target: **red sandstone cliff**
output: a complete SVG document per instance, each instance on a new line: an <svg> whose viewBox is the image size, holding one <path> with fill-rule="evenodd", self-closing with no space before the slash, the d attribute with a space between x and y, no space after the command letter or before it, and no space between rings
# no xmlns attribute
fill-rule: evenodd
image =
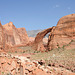
<svg viewBox="0 0 75 75"><path fill-rule="evenodd" d="M49 41L48 39L49 43L48 41L48 46L49 50L60 47L70 44L74 41L75 41L75 14L70 14L72 15L68 15L61 18L58 22L56 27L51 31ZM73 47L75 44L75 43L73 43Z"/></svg>
<svg viewBox="0 0 75 75"><path fill-rule="evenodd" d="M18 32L19 36L20 34L21 40L22 45L23 44L27 44L29 41L29 39L25 28L17 28Z"/></svg>
<svg viewBox="0 0 75 75"><path fill-rule="evenodd" d="M13 24L12 22L10 22L2 26L0 22L0 49L6 48L5 47L10 46L12 47L12 46L16 46L17 45L27 44L29 42L29 39L27 34L25 28L16 28ZM6 42L4 43L4 42ZM4 46L6 46L4 47Z"/></svg>
<svg viewBox="0 0 75 75"><path fill-rule="evenodd" d="M56 48L63 47L69 45L73 48L75 48L75 42L72 41L75 41L75 14L70 14L72 15L68 15L63 17L58 21L57 26L46 29L38 33L36 37L35 38L34 45L33 43L33 48L34 48L39 51L41 51L45 50L43 43L43 41L42 41L45 35L49 33L50 31L50 34L48 38L48 45L47 46L48 50L51 50Z"/></svg>
<svg viewBox="0 0 75 75"><path fill-rule="evenodd" d="M1 22L0 23L0 49L4 49L5 45L5 41L3 29Z"/></svg>

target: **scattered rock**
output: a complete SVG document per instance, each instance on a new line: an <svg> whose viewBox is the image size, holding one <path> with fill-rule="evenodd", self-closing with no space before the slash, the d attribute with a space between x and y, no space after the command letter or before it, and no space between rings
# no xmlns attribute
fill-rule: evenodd
<svg viewBox="0 0 75 75"><path fill-rule="evenodd" d="M34 75L41 75L39 74L44 75L69 75L73 74L74 75L75 73L73 73L65 69L59 68L60 67L56 68L51 66L47 66L41 65L43 64L46 63L42 60L41 59L40 63L43 63L41 64L38 63L40 61L31 61L27 58L23 56L14 56L13 55L13 59L12 56L11 56L8 54L8 56L5 56L0 57L0 72L1 70L0 74L3 74L1 73L5 74L5 75L10 73L10 75L14 75L15 74L20 75L18 74L25 75L23 74ZM8 57L9 56L10 56L10 58ZM18 62L20 63L17 63Z"/></svg>

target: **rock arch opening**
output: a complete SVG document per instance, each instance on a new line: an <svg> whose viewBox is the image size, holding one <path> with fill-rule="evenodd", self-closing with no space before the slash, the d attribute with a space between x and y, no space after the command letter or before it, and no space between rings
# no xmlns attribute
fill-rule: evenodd
<svg viewBox="0 0 75 75"><path fill-rule="evenodd" d="M46 29L38 33L35 38L33 48L34 46L34 49L38 51L43 51L47 49L45 48L43 43L43 39L46 35L47 34L50 32L52 32L50 31L54 28L52 27L47 29Z"/></svg>
<svg viewBox="0 0 75 75"><path fill-rule="evenodd" d="M43 44L46 50L49 49L47 47L48 43L48 39L50 32L46 34L43 38Z"/></svg>

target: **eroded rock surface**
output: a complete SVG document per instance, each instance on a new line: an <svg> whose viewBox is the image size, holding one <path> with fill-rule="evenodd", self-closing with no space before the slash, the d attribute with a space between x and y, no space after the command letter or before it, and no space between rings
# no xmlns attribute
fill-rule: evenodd
<svg viewBox="0 0 75 75"><path fill-rule="evenodd" d="M41 32L38 33L35 38L33 46L34 49L40 51L44 51L45 49L44 45L43 44L43 39L46 34L50 32L52 32L50 31L54 28L52 27L47 29L46 29Z"/></svg>
<svg viewBox="0 0 75 75"><path fill-rule="evenodd" d="M25 28L17 28L12 24L14 23L10 22L8 23L4 25L3 25L5 37L6 44L10 46L20 45L23 44L27 44L29 39L28 40L28 36L26 32Z"/></svg>
<svg viewBox="0 0 75 75"><path fill-rule="evenodd" d="M33 46L35 49L36 50L40 51L44 51L45 49L43 42L43 40L44 36L50 32L50 34L48 38L48 43L46 47L47 47L47 50L51 50L57 48L65 47L70 49L74 48L73 49L75 48L74 44L75 46L75 14L71 14L66 16L65 16L60 19L57 24L57 26L46 29L43 31L38 33L36 37L35 36L35 40ZM67 46L72 46L70 48Z"/></svg>
<svg viewBox="0 0 75 75"><path fill-rule="evenodd" d="M71 44L71 42L75 41L75 14L70 14L72 15L68 15L63 17L58 21L57 25L51 32L49 36L50 36L49 40L48 45L49 50L60 47L64 47L63 46ZM73 47L75 44L75 43L73 43Z"/></svg>
<svg viewBox="0 0 75 75"><path fill-rule="evenodd" d="M0 75L9 75L7 74L12 75L16 75L14 74L19 75L75 75L75 73L71 73L73 72L67 70L63 68L58 67L58 68L55 67L45 66L38 63L40 61L30 61L30 59L29 59L24 56L18 56L20 55L15 56L11 54L7 54L6 52L1 52L0 55Z"/></svg>
<svg viewBox="0 0 75 75"><path fill-rule="evenodd" d="M11 46L18 45L16 44L21 44L21 42L20 35L19 35L17 30L15 26L14 26L12 22L10 22L8 23L4 25L3 25L5 36L6 44L10 45Z"/></svg>
<svg viewBox="0 0 75 75"><path fill-rule="evenodd" d="M23 44L27 44L29 41L29 37L28 36L25 28L17 28L19 34L21 38L21 43Z"/></svg>
<svg viewBox="0 0 75 75"><path fill-rule="evenodd" d="M0 50L4 49L5 45L5 41L3 29L1 22L0 23Z"/></svg>

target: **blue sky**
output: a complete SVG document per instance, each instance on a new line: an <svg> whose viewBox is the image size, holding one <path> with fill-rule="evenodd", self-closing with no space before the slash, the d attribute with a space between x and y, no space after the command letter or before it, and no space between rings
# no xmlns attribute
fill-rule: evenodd
<svg viewBox="0 0 75 75"><path fill-rule="evenodd" d="M75 13L75 0L0 0L0 18L2 25L3 25L11 21L17 28L24 27L25 27L27 31L30 30L45 29L56 25L59 19L64 16L70 14Z"/></svg>

